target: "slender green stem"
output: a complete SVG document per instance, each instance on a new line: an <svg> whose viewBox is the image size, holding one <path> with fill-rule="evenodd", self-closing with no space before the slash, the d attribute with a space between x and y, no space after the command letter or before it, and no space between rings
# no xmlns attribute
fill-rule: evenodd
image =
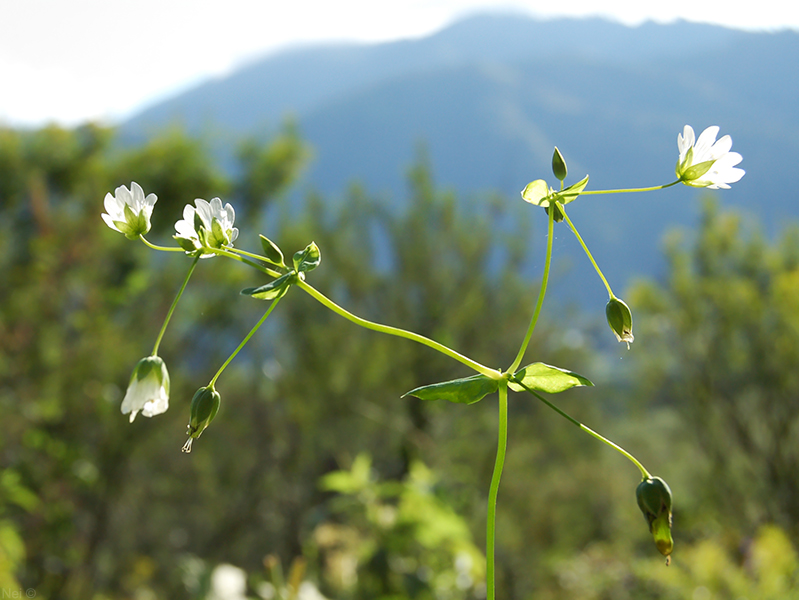
<svg viewBox="0 0 799 600"><path fill-rule="evenodd" d="M582 430L616 450L637 466L643 476L646 480L652 476L646 469L635 457L619 446L573 418L539 394L532 390L525 388L541 401L560 415Z"/></svg>
<svg viewBox="0 0 799 600"><path fill-rule="evenodd" d="M662 185L649 187L624 189L602 190L584 191L577 193L571 193L567 192L561 196L586 195L615 194L622 193L630 193L654 191L671 187L681 182L679 179L670 183Z"/></svg>
<svg viewBox="0 0 799 600"><path fill-rule="evenodd" d="M228 250L234 253L249 257L254 259L260 261L270 264L275 264L274 262L261 255L253 253L237 248L233 247L229 247Z"/></svg>
<svg viewBox="0 0 799 600"><path fill-rule="evenodd" d="M232 353L219 369L210 381L209 387L213 388L215 382L229 364L249 340L262 325L275 307L281 298L276 298L271 304L263 316L244 338L238 346Z"/></svg>
<svg viewBox="0 0 799 600"><path fill-rule="evenodd" d="M581 236L576 228L566 213L564 207L561 203L557 203L568 225L575 235L605 286L611 298L615 297L611 287Z"/></svg>
<svg viewBox="0 0 799 600"><path fill-rule="evenodd" d="M240 254L244 254L255 257L258 260L265 260L262 257L248 253L237 251L239 254L227 248L206 248L206 250L215 254L233 259L248 265L270 276L276 278L284 274L239 255Z"/></svg>
<svg viewBox="0 0 799 600"><path fill-rule="evenodd" d="M176 307L198 262L198 258L196 256L191 264L190 268L180 288L169 309L160 331L158 335L152 352L152 356L156 356L162 339L165 333L167 326Z"/></svg>
<svg viewBox="0 0 799 600"><path fill-rule="evenodd" d="M474 370L490 378L498 380L502 377L500 371L485 366L457 352L442 344L424 336L405 330L373 322L354 315L331 300L303 280L298 280L295 285L307 293L319 302L337 314L362 327L378 332L411 340L427 346L464 364Z"/></svg>
<svg viewBox="0 0 799 600"><path fill-rule="evenodd" d="M524 339L518 352L508 372L512 373L516 371L522 360L528 346L539 316L543 303L546 292L551 262L553 239L554 216L555 212L554 207L549 211L548 220L547 245L544 270L538 297L532 318Z"/></svg>
<svg viewBox="0 0 799 600"><path fill-rule="evenodd" d="M500 481L503 469L507 445L508 403L507 380L501 380L499 388L499 415L497 451L494 468L490 485L487 512L486 562L487 600L495 600L495 529L497 500Z"/></svg>
<svg viewBox="0 0 799 600"><path fill-rule="evenodd" d="M140 234L139 237L142 242L150 248L155 250L169 252L184 252L183 248L179 247L170 247L160 246L153 244L147 240L144 236Z"/></svg>

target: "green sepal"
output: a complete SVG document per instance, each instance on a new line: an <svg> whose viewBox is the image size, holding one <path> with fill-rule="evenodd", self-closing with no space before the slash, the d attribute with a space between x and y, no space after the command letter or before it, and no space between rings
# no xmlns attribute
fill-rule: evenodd
<svg viewBox="0 0 799 600"><path fill-rule="evenodd" d="M573 387L594 385L591 381L584 377L571 371L539 362L531 364L516 372L510 379L508 384L510 389L517 392L526 391L538 391L548 393L560 393Z"/></svg>
<svg viewBox="0 0 799 600"><path fill-rule="evenodd" d="M210 235L211 246L219 248L230 243L229 237L223 229L219 220L216 217L212 218L212 223Z"/></svg>
<svg viewBox="0 0 799 600"><path fill-rule="evenodd" d="M402 396L403 398L409 395L425 400L446 400L452 402L466 404L474 404L490 393L497 391L499 382L479 373L472 376L415 388Z"/></svg>
<svg viewBox="0 0 799 600"><path fill-rule="evenodd" d="M293 261L294 267L297 273L309 272L316 268L320 263L321 259L320 250L314 242L311 242L304 250L296 252L293 256Z"/></svg>
<svg viewBox="0 0 799 600"><path fill-rule="evenodd" d="M556 178L561 181L565 180L568 172L565 160L556 145L554 149L552 160L552 167L553 173Z"/></svg>
<svg viewBox="0 0 799 600"><path fill-rule="evenodd" d="M716 161L714 159L709 161L705 161L691 166L680 174L680 180L688 184L694 185L691 183L697 180L708 172Z"/></svg>
<svg viewBox="0 0 799 600"><path fill-rule="evenodd" d="M190 414L190 422L188 428L188 433L191 438L198 438L215 417L218 412L220 405L220 394L211 386L198 389L193 398L191 403Z"/></svg>
<svg viewBox="0 0 799 600"><path fill-rule="evenodd" d="M564 221L564 214L562 209L562 205L559 202L549 203L549 206L545 207L545 212L548 216L550 212L554 210L553 221L558 223Z"/></svg>
<svg viewBox="0 0 799 600"><path fill-rule="evenodd" d="M276 244L261 234L260 237L261 243L264 254L264 258L270 263L276 266L285 267L284 256L282 252Z"/></svg>
<svg viewBox="0 0 799 600"><path fill-rule="evenodd" d="M583 191L587 185L590 177L587 174L582 180L556 193L559 201L564 205L569 203L576 199Z"/></svg>
<svg viewBox="0 0 799 600"><path fill-rule="evenodd" d="M285 274L270 282L262 286L255 288L247 288L242 290L239 294L250 296L254 298L266 300L272 300L281 297L287 292L289 287L295 282L296 274L294 272Z"/></svg>
<svg viewBox="0 0 799 600"><path fill-rule="evenodd" d="M199 250L198 246L192 239L184 238L174 235L173 238L184 251L188 253L193 253Z"/></svg>
<svg viewBox="0 0 799 600"><path fill-rule="evenodd" d="M552 192L551 188L548 187L545 180L541 179L530 182L521 193L523 199L527 202L537 206L548 206L548 198Z"/></svg>

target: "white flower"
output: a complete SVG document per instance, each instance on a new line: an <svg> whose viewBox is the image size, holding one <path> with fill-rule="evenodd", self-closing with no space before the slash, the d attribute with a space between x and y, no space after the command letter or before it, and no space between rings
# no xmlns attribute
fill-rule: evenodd
<svg viewBox="0 0 799 600"><path fill-rule="evenodd" d="M101 215L104 220L109 227L124 234L130 239L135 239L140 235L146 234L150 229L150 220L157 198L155 194L150 194L145 197L143 190L137 183L132 182L130 191L126 186L119 186L115 191L115 195L106 194L104 201L104 206L107 213Z"/></svg>
<svg viewBox="0 0 799 600"><path fill-rule="evenodd" d="M728 134L716 141L716 137L720 127L712 126L705 129L696 141L692 127L686 125L682 134L678 134L678 148L680 153L676 169L676 173L680 180L687 185L712 189L730 189L728 184L738 182L746 172L742 169L734 167L742 160L741 154L730 151L733 142Z"/></svg>
<svg viewBox="0 0 799 600"><path fill-rule="evenodd" d="M121 413L126 414L130 413L131 424L140 410L145 417L150 417L165 412L168 408L170 381L168 372L165 364L159 356L150 356L140 360L135 367L131 376L129 385L121 406Z"/></svg>
<svg viewBox="0 0 799 600"><path fill-rule="evenodd" d="M235 218L235 212L232 206L228 203L223 207L220 198L213 198L210 203L202 199L195 199L195 206L188 205L184 207L183 218L175 223L176 234L174 237L185 251L192 253L207 248L220 248L224 246L231 246L238 236L238 229L233 226ZM212 253L205 253L200 256L205 258L215 255Z"/></svg>

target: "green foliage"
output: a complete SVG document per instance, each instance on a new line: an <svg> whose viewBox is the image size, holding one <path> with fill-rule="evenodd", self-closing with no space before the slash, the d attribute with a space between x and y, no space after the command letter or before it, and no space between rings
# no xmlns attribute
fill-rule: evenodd
<svg viewBox="0 0 799 600"><path fill-rule="evenodd" d="M401 481L377 481L371 468L371 460L366 454L360 454L353 460L351 469L332 472L324 476L320 482L323 489L339 493L326 502L328 518L317 526L312 534L311 552L321 565L322 578L335 597L364 598L471 598L483 575L485 559L472 540L468 525L437 492L435 476L423 463L414 461Z"/></svg>
<svg viewBox="0 0 799 600"><path fill-rule="evenodd" d="M173 225L181 217L184 205L193 203L196 198L208 200L214 197L226 197L234 185L220 171L213 160L206 145L189 136L180 129L172 128L156 136L144 146L124 150L118 154L110 171L112 180L127 185L132 181L138 182L147 193L155 193L158 197L152 225L153 233L159 235L170 235L174 232Z"/></svg>
<svg viewBox="0 0 799 600"><path fill-rule="evenodd" d="M699 486L708 508L704 517L720 524L732 522L750 535L762 521L778 523L793 535L799 534L799 448L795 443L799 419L799 305L799 230L788 228L777 243L770 244L755 230L748 228L736 213L721 213L714 203L706 203L701 225L691 242L679 234L669 240L670 277L665 285L641 284L635 289L633 302L644 314L646 347L635 357L640 361L640 397L678 412L684 424L681 437L701 450L689 469L696 481L713 482Z"/></svg>
<svg viewBox="0 0 799 600"><path fill-rule="evenodd" d="M193 391L210 377L264 310L264 305L228 293L258 283L249 268L224 268L219 259L201 260L160 349L171 376L171 408L163 416L128 423L119 406L133 365L150 347L191 260L180 253L153 258L143 247L106 228L98 218L104 193L134 179L159 197L153 221L167 240L185 202L231 192L238 216L249 214L253 231L266 203L274 205L264 229L286 249L306 248L312 238L325 251L325 263L306 275L316 287L360 315L417 331L487 363L514 356L536 293L520 276L529 245L530 218L510 201L486 198L469 201L438 191L424 162L410 170L408 211L396 215L356 186L338 205L311 195L300 217L280 197L301 164L295 152L266 144L251 155L270 156L278 176L258 185L220 175L201 143L173 131L139 149L113 150L109 130L91 127L76 130L0 131L0 402L0 584L35 588L40 598L204 597L216 565L232 563L248 571L251 596L276 564L304 564L308 569L290 581L314 582L329 598L479 596L485 493L495 456L496 417L490 400L463 407L399 396L423 382L464 379L466 369L421 346L356 328L301 293L283 303L215 384L226 402L191 457L181 454ZM560 393L558 406L654 456L671 458L666 476L683 502L674 506L682 538L670 570L649 557L652 542L635 508L636 472L526 394L512 397L509 446L498 517L498 585L509 598L686 598L708 592L718 597L789 598L796 585L796 419L799 294L799 235L789 231L777 245L739 235L739 220L709 209L694 245L671 246L671 278L666 285L642 284L631 300L640 332L634 377L620 387L597 386L589 404L579 392ZM608 379L610 361L568 327L556 328L545 308L531 346L537 359ZM544 392L591 383L571 372L543 365ZM516 374L527 383L534 364ZM558 317L580 318L559 306ZM250 202L238 209L235 193Z"/></svg>
<svg viewBox="0 0 799 600"><path fill-rule="evenodd" d="M447 400L451 402L466 404L472 404L479 401L487 395L497 391L499 382L484 375L478 374L468 377L429 385L416 388L406 393L401 397L412 396L424 400Z"/></svg>
<svg viewBox="0 0 799 600"><path fill-rule="evenodd" d="M591 381L582 376L570 371L542 363L534 363L523 368L513 375L509 384L510 389L518 392L528 390L533 390L548 393L559 393L577 386L594 386Z"/></svg>

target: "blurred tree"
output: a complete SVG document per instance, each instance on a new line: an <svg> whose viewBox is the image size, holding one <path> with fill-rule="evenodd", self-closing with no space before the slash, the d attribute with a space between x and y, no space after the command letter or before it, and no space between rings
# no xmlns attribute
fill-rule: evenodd
<svg viewBox="0 0 799 600"><path fill-rule="evenodd" d="M770 245L735 212L721 212L715 204L707 201L699 229L690 244L684 235L674 234L667 243L670 272L667 284L643 283L636 288L634 296L642 344L638 347L640 396L680 411L685 438L702 450L702 460L693 460L692 467L700 466L696 483L706 503L702 517L712 520L720 530L730 530L732 524L745 535L752 535L761 522L777 523L795 537L799 532L799 451L796 440L799 429L799 281L799 228L785 230L779 242Z"/></svg>
<svg viewBox="0 0 799 600"><path fill-rule="evenodd" d="M219 170L209 151L207 143L191 137L181 129L174 127L155 137L143 146L121 150L110 170L114 184L130 186L131 180L139 183L147 193L155 193L158 197L157 216L167 215L167 219L153 218L152 225L154 235L173 235L172 225L182 217L183 207L198 198L209 200L214 197L225 197L230 191L233 185Z"/></svg>
<svg viewBox="0 0 799 600"><path fill-rule="evenodd" d="M266 206L280 192L287 189L296 179L310 157L310 148L300 140L295 124L286 123L282 131L265 144L254 138L249 138L241 143L238 150L238 159L241 169L241 174L236 181L234 193L242 208L240 218L247 219L253 215L251 208Z"/></svg>

